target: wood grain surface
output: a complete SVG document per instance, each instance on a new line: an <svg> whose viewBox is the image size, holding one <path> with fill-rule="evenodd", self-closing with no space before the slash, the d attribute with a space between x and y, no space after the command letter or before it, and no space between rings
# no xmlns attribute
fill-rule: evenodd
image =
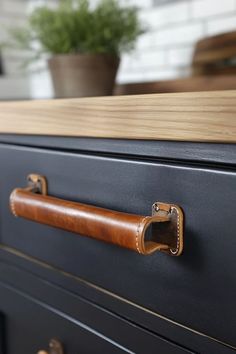
<svg viewBox="0 0 236 354"><path fill-rule="evenodd" d="M229 90L236 90L236 74L233 74L232 73L233 68L230 67L230 74L222 75L209 75L197 76L186 78L178 79L147 82L130 83L117 85L115 89L115 94L120 95L126 95L162 93L187 92ZM234 67L235 73L236 73L236 67ZM226 69L223 70L226 71Z"/></svg>
<svg viewBox="0 0 236 354"><path fill-rule="evenodd" d="M193 58L193 65L200 64L210 64L222 60L236 57L236 48L235 44L236 38L236 31L231 31L233 32L228 32L205 38L198 41L195 47L195 50Z"/></svg>
<svg viewBox="0 0 236 354"><path fill-rule="evenodd" d="M202 75L223 75L221 74L230 75L235 75L236 71L236 67L233 61L236 55L236 48L235 44L236 36L236 31L233 31L201 39L196 44L193 57L192 64L192 72L195 76Z"/></svg>
<svg viewBox="0 0 236 354"><path fill-rule="evenodd" d="M7 102L0 103L0 133L65 136L141 139L214 142L236 143L236 91L217 91L213 92L161 94L89 98L58 100Z"/></svg>

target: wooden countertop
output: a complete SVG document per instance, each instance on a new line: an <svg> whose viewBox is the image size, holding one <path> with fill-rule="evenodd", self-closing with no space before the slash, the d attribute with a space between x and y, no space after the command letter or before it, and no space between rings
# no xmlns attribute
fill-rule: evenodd
<svg viewBox="0 0 236 354"><path fill-rule="evenodd" d="M0 102L0 133L42 135L90 137L161 140L236 143L236 91L218 91L214 92L162 94L123 96L58 100L6 102Z"/></svg>

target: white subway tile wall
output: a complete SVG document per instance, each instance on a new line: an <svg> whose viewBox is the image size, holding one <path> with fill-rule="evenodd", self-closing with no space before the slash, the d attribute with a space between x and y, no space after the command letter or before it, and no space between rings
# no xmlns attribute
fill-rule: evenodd
<svg viewBox="0 0 236 354"><path fill-rule="evenodd" d="M210 36L233 30L235 30L236 28L236 14L232 16L227 16L218 18L218 17L212 19L207 22L207 28L206 26L207 35Z"/></svg>
<svg viewBox="0 0 236 354"><path fill-rule="evenodd" d="M185 0L167 1L153 0L151 4L150 1L138 1L139 6L140 18L149 30L146 34L142 35L137 42L134 52L125 55L122 61L117 79L118 83L122 83L171 79L185 77L191 74L191 64L193 52L196 41L207 36L221 33L233 30L236 30L236 0Z"/></svg>
<svg viewBox="0 0 236 354"><path fill-rule="evenodd" d="M31 69L28 71L22 67L23 62L29 57L29 53L24 52L7 48L3 48L1 54L3 62L4 75L0 77L0 100L17 99L44 98L48 98L53 97L53 92L50 77L45 62L39 64L40 70L35 71ZM7 31L13 26L20 26L24 24L28 13L32 7L44 2L41 0L0 0L0 42L7 42Z"/></svg>
<svg viewBox="0 0 236 354"><path fill-rule="evenodd" d="M235 0L196 0L192 2L192 12L193 18L197 19L197 20L202 18L205 19L212 16L221 15L225 15L235 10Z"/></svg>
<svg viewBox="0 0 236 354"><path fill-rule="evenodd" d="M172 79L191 75L191 63L194 47L197 40L207 36L229 31L236 30L236 0L119 0L124 5L134 5L138 7L140 19L148 31L138 39L135 49L132 53L123 55L117 78L117 83L123 83ZM30 97L53 97L52 89L49 75L46 69L36 74L26 75L18 70L19 57L23 56L17 52L4 51L3 56L6 74L0 81L0 98L7 95L17 99L30 92ZM6 38L6 28L13 23L18 24L23 23L28 12L34 7L49 1L43 0L0 0L0 41ZM9 85L15 81L16 90ZM97 0L91 0L96 4ZM22 84L22 90L18 89Z"/></svg>
<svg viewBox="0 0 236 354"><path fill-rule="evenodd" d="M1 14L2 13L4 13L4 15L12 15L22 17L24 17L27 11L28 3L28 1L16 0L1 0L0 3Z"/></svg>

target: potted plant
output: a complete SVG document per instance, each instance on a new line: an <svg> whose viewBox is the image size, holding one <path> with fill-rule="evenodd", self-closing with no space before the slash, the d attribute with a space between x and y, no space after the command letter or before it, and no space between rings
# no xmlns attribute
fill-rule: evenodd
<svg viewBox="0 0 236 354"><path fill-rule="evenodd" d="M138 36L143 33L143 29L138 19L136 7L123 7L119 5L117 0L102 0L94 7L90 6L89 0L61 0L56 7L42 6L35 9L28 17L27 27L23 28L15 28L10 31L13 46L16 44L22 48L33 50L37 59L42 55L49 55L48 63L52 78L56 97L74 97L108 95L112 93L121 53L128 51L132 49Z"/></svg>

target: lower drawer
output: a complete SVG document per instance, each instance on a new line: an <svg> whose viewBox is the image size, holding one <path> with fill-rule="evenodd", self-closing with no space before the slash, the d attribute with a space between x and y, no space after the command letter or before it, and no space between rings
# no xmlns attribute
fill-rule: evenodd
<svg viewBox="0 0 236 354"><path fill-rule="evenodd" d="M1 263L0 269L0 312L4 315L6 342L5 354L35 354L48 348L48 344L51 338L56 338L64 345L64 354L90 354L94 353L105 354L122 353L189 354L193 352L134 325L77 296L33 276L18 270L11 266ZM20 288L15 287L14 283L21 284Z"/></svg>

